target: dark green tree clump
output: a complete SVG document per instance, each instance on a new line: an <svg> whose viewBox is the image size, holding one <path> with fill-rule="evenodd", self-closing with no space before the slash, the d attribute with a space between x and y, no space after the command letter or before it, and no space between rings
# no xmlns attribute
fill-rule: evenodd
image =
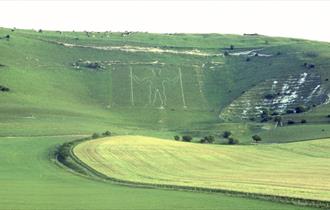
<svg viewBox="0 0 330 210"><path fill-rule="evenodd" d="M4 86L0 85L0 92L8 92L11 90L9 88Z"/></svg>
<svg viewBox="0 0 330 210"><path fill-rule="evenodd" d="M229 137L228 140L228 144L231 145L239 144L239 140L235 138L231 137Z"/></svg>
<svg viewBox="0 0 330 210"><path fill-rule="evenodd" d="M184 135L183 137L182 135L182 140L185 142L191 142L192 141L192 137L189 135Z"/></svg>
<svg viewBox="0 0 330 210"><path fill-rule="evenodd" d="M258 143L263 140L262 139L259 135L253 135L252 138L256 143Z"/></svg>
<svg viewBox="0 0 330 210"><path fill-rule="evenodd" d="M215 141L215 137L211 135L207 136L206 136L200 140L200 143L211 143L211 144Z"/></svg>
<svg viewBox="0 0 330 210"><path fill-rule="evenodd" d="M231 136L232 134L232 132L230 131L224 131L222 135L224 137L222 138L227 138Z"/></svg>
<svg viewBox="0 0 330 210"><path fill-rule="evenodd" d="M91 137L93 139L95 139L100 138L100 134L96 133L93 133Z"/></svg>
<svg viewBox="0 0 330 210"><path fill-rule="evenodd" d="M288 120L287 123L288 125L292 125L295 124L295 121L291 120Z"/></svg>
<svg viewBox="0 0 330 210"><path fill-rule="evenodd" d="M106 132L102 133L102 136L111 136L112 135L111 131L104 131Z"/></svg>
<svg viewBox="0 0 330 210"><path fill-rule="evenodd" d="M174 140L179 141L180 139L181 138L177 135L175 135L174 138Z"/></svg>

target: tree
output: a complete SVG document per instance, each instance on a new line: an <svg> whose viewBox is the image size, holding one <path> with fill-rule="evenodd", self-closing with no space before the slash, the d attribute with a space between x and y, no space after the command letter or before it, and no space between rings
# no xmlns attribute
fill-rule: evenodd
<svg viewBox="0 0 330 210"><path fill-rule="evenodd" d="M209 143L213 143L215 141L215 137L213 135L209 135L208 137L207 135L207 140Z"/></svg>
<svg viewBox="0 0 330 210"><path fill-rule="evenodd" d="M229 52L227 51L225 51L224 54L224 56L229 56Z"/></svg>
<svg viewBox="0 0 330 210"><path fill-rule="evenodd" d="M9 88L4 86L0 85L0 91L3 92L8 92L11 90Z"/></svg>
<svg viewBox="0 0 330 210"><path fill-rule="evenodd" d="M253 135L252 138L257 144L259 142L263 140L262 139L259 135Z"/></svg>
<svg viewBox="0 0 330 210"><path fill-rule="evenodd" d="M215 137L211 135L207 136L205 136L202 140L201 138L201 143L213 143L215 141Z"/></svg>
<svg viewBox="0 0 330 210"><path fill-rule="evenodd" d="M105 131L105 132L101 134L104 136L111 136L113 134L109 131Z"/></svg>
<svg viewBox="0 0 330 210"><path fill-rule="evenodd" d="M200 143L206 143L206 142L205 138L201 138L203 139L200 139Z"/></svg>
<svg viewBox="0 0 330 210"><path fill-rule="evenodd" d="M96 139L100 137L101 136L97 133L93 133L92 135L92 139Z"/></svg>
<svg viewBox="0 0 330 210"><path fill-rule="evenodd" d="M181 138L177 135L175 135L174 138L174 140L179 141L180 139Z"/></svg>
<svg viewBox="0 0 330 210"><path fill-rule="evenodd" d="M183 136L182 135L182 140L186 142L191 142L192 138L191 136L187 135Z"/></svg>
<svg viewBox="0 0 330 210"><path fill-rule="evenodd" d="M291 120L288 120L287 123L289 125L295 124L295 121Z"/></svg>
<svg viewBox="0 0 330 210"><path fill-rule="evenodd" d="M301 122L303 124L307 123L307 120L306 119L302 119Z"/></svg>
<svg viewBox="0 0 330 210"><path fill-rule="evenodd" d="M228 140L228 144L230 145L234 145L239 143L239 140L232 137L229 137Z"/></svg>
<svg viewBox="0 0 330 210"><path fill-rule="evenodd" d="M222 136L224 137L222 138L227 138L232 135L232 132L230 131L224 131Z"/></svg>
<svg viewBox="0 0 330 210"><path fill-rule="evenodd" d="M230 45L230 50L234 50L234 45Z"/></svg>

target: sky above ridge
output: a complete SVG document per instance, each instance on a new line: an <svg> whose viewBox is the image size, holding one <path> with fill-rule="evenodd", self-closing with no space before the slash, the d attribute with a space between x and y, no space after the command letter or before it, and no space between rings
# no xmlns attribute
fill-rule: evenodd
<svg viewBox="0 0 330 210"><path fill-rule="evenodd" d="M300 38L330 42L330 28L328 24L330 17L330 1L251 1L247 0L239 1L191 1L187 0L181 1L141 1L137 0L129 1L79 1L0 1L0 27L12 27L28 29L39 29L77 31L138 31L162 33L218 33L233 34L256 33L267 35Z"/></svg>

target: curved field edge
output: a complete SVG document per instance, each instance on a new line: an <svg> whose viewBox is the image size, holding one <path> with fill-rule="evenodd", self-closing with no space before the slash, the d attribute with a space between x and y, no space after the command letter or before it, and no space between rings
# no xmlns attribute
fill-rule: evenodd
<svg viewBox="0 0 330 210"><path fill-rule="evenodd" d="M82 138L84 139L79 139L69 142L63 144L56 148L53 154L53 156L58 164L70 169L70 171L88 178L92 178L96 180L103 181L108 181L117 184L129 186L133 187L146 188L157 188L173 190L196 191L200 192L213 193L220 193L225 195L245 198L249 198L283 203L309 207L315 207L323 209L328 209L330 206L330 202L317 200L300 198L285 196L272 195L266 194L245 192L223 189L215 189L202 187L182 186L178 185L162 184L156 184L139 182L135 182L122 179L115 178L104 174L96 170L88 165L82 161L75 155L73 151L76 146L81 143L88 141L92 141L95 139L87 138Z"/></svg>
<svg viewBox="0 0 330 210"><path fill-rule="evenodd" d="M300 143L282 144L265 144L244 146L238 145L234 146L226 145L194 144L143 136L132 136L126 135L110 138L105 138L94 141L85 142L75 147L74 152L82 161L105 175L135 182L200 187L257 193L326 201L330 201L330 170L330 157L328 152L330 148L330 139L324 139Z"/></svg>

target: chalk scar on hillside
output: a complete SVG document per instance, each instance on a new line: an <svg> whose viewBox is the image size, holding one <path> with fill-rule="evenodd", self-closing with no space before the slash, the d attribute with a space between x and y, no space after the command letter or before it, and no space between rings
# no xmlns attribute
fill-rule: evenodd
<svg viewBox="0 0 330 210"><path fill-rule="evenodd" d="M211 56L223 56L223 54L221 53L211 53L203 52L197 49L191 50L189 51L187 50L183 51L170 49L164 49L156 47L141 47L128 45L118 46L102 46L82 45L74 44L62 42L58 42L56 41L55 43L63 46L73 48L73 47L88 48L102 50L111 51L115 50L129 52L144 52L162 54L162 53L177 54L191 55L198 56L206 57Z"/></svg>

